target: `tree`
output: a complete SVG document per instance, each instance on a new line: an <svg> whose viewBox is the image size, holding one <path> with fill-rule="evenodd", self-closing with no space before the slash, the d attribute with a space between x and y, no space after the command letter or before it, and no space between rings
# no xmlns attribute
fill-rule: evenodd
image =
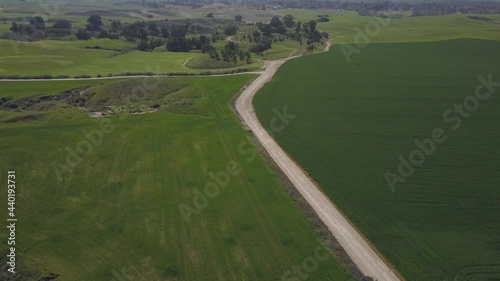
<svg viewBox="0 0 500 281"><path fill-rule="evenodd" d="M255 40L258 40L260 38L261 34L258 30L254 30L256 31L253 31L252 36Z"/></svg>
<svg viewBox="0 0 500 281"><path fill-rule="evenodd" d="M200 50L203 52L201 53L205 53L213 49L213 47L211 44L211 39L205 35L200 35L198 40L201 47L200 46Z"/></svg>
<svg viewBox="0 0 500 281"><path fill-rule="evenodd" d="M205 16L208 18L214 18L214 13L209 13Z"/></svg>
<svg viewBox="0 0 500 281"><path fill-rule="evenodd" d="M298 33L300 32L302 25L301 21L298 21L296 24L295 28L295 32Z"/></svg>
<svg viewBox="0 0 500 281"><path fill-rule="evenodd" d="M87 21L88 25L87 24L87 29L93 31L99 31L102 25L103 25L102 18L101 16L97 15L91 15L88 19Z"/></svg>
<svg viewBox="0 0 500 281"><path fill-rule="evenodd" d="M262 25L258 25L260 26L258 27L260 31L265 35L263 36L270 36L272 32L272 27L270 25L266 24L260 24Z"/></svg>
<svg viewBox="0 0 500 281"><path fill-rule="evenodd" d="M35 34L36 30L32 25L24 24L26 25L20 24L18 26L18 32L24 35L31 36L33 36Z"/></svg>
<svg viewBox="0 0 500 281"><path fill-rule="evenodd" d="M56 20L53 25L53 28L62 29L71 29L72 27L72 23L70 21L61 19L63 20Z"/></svg>
<svg viewBox="0 0 500 281"><path fill-rule="evenodd" d="M147 40L148 38L148 31L144 28L139 28L138 30L137 37L142 40Z"/></svg>
<svg viewBox="0 0 500 281"><path fill-rule="evenodd" d="M11 25L10 31L11 31L15 33L19 32L19 28L18 24L14 21L13 23L12 21L12 27Z"/></svg>
<svg viewBox="0 0 500 281"><path fill-rule="evenodd" d="M111 30L115 32L120 31L121 27L121 22L118 20L113 20L111 23Z"/></svg>
<svg viewBox="0 0 500 281"><path fill-rule="evenodd" d="M177 52L185 52L189 51L189 49L186 38L184 37L175 37L170 39L169 39L166 44L166 47L168 51Z"/></svg>
<svg viewBox="0 0 500 281"><path fill-rule="evenodd" d="M154 22L149 22L148 25L148 31L149 35L154 36L159 36L160 34L160 30L158 28L156 23Z"/></svg>
<svg viewBox="0 0 500 281"><path fill-rule="evenodd" d="M268 24L272 27L277 27L281 25L282 25L282 23L280 19L278 18L280 17L274 16L271 20L270 24Z"/></svg>
<svg viewBox="0 0 500 281"><path fill-rule="evenodd" d="M140 41L137 46L137 49L141 51L148 51L149 49L149 45L147 41Z"/></svg>
<svg viewBox="0 0 500 281"><path fill-rule="evenodd" d="M231 25L229 25L224 27L224 33L228 36L235 35L237 31L237 26Z"/></svg>
<svg viewBox="0 0 500 281"><path fill-rule="evenodd" d="M44 30L45 28L45 22L43 18L39 16L36 16L30 19L30 24L36 29L40 30Z"/></svg>
<svg viewBox="0 0 500 281"><path fill-rule="evenodd" d="M286 27L290 28L294 26L295 25L294 21L294 17L291 15L285 15L283 18L283 23L284 23Z"/></svg>
<svg viewBox="0 0 500 281"><path fill-rule="evenodd" d="M315 31L316 29L317 22L315 20L311 20L308 24L309 25L309 29L311 33Z"/></svg>
<svg viewBox="0 0 500 281"><path fill-rule="evenodd" d="M88 40L92 37L91 36L89 33L82 29L79 29L76 34L77 39L82 40Z"/></svg>
<svg viewBox="0 0 500 281"><path fill-rule="evenodd" d="M165 38L169 38L170 36L170 35L169 31L167 27L163 27L161 28L161 32L160 32L162 37Z"/></svg>
<svg viewBox="0 0 500 281"><path fill-rule="evenodd" d="M319 19L317 20L320 22L329 22L330 20L328 15L318 15Z"/></svg>
<svg viewBox="0 0 500 281"><path fill-rule="evenodd" d="M103 38L111 38L111 34L107 31L108 30L102 29L99 33L97 37L98 39Z"/></svg>
<svg viewBox="0 0 500 281"><path fill-rule="evenodd" d="M170 36L176 38L185 37L189 30L189 25L175 25L177 26L172 26L170 29Z"/></svg>
<svg viewBox="0 0 500 281"><path fill-rule="evenodd" d="M251 59L251 55L250 51L246 51L245 54L247 64L249 64L253 61Z"/></svg>
<svg viewBox="0 0 500 281"><path fill-rule="evenodd" d="M274 32L282 34L285 34L287 31L285 26L284 25L280 25L276 27L275 26Z"/></svg>
<svg viewBox="0 0 500 281"><path fill-rule="evenodd" d="M217 50L218 49L213 48L210 52L209 55L210 53L210 58L217 60L220 60L220 56Z"/></svg>
<svg viewBox="0 0 500 281"><path fill-rule="evenodd" d="M241 22L242 22L243 17L240 15L236 15L234 18L236 21Z"/></svg>
<svg viewBox="0 0 500 281"><path fill-rule="evenodd" d="M268 37L262 37L259 41L255 40L256 44L251 47L250 50L250 51L258 54L272 47L272 44L271 39L270 41Z"/></svg>

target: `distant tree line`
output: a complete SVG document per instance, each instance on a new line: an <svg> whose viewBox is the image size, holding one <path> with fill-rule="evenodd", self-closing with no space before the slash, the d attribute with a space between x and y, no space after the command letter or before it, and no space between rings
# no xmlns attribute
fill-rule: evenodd
<svg viewBox="0 0 500 281"><path fill-rule="evenodd" d="M68 20L64 20L62 19L58 20L46 21L40 16L36 16L30 18L20 19L19 24L16 20L11 23L10 31L19 37L17 39L26 40L42 40L48 37L59 37L71 35L72 22ZM49 23L53 23L50 27Z"/></svg>
<svg viewBox="0 0 500 281"><path fill-rule="evenodd" d="M468 14L500 14L500 2L496 1L485 1L461 0L441 1L411 2L375 1L377 2L353 1L307 0L309 1L297 0L293 0L270 2L262 0L246 0L245 4L258 8L268 6L278 6L283 8L323 9L340 10L355 11L363 16L372 16L387 11L412 12L412 16L427 16L444 15L457 13Z"/></svg>

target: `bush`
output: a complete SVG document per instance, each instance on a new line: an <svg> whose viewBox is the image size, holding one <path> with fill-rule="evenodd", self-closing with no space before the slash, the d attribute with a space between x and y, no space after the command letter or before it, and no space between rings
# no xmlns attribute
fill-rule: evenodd
<svg viewBox="0 0 500 281"><path fill-rule="evenodd" d="M73 77L77 79L87 78L91 78L91 76L89 75L81 75Z"/></svg>

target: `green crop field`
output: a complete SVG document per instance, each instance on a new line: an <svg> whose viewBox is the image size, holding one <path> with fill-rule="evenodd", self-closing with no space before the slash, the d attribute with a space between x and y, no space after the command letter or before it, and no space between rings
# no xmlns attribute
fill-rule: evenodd
<svg viewBox="0 0 500 281"><path fill-rule="evenodd" d="M296 116L282 132L273 134L281 146L313 177L332 200L408 281L453 280L491 281L500 279L500 211L499 207L500 195L500 149L498 145L500 116L500 42L470 39L412 43L372 43L359 54L353 56L350 64L345 60L339 44L327 53L303 57L286 63L258 94L254 102L259 119L264 126L269 127L273 108L287 107L287 112ZM384 175L387 171L398 175L399 155L406 159L417 147L415 140L423 141L430 138L436 128L441 128L448 139L443 143L435 144L435 152L428 146L429 155L424 155L424 163L419 163L412 175L397 183L392 193ZM475 110L474 97L481 76L487 80L490 74L497 87L490 98L478 101L479 107ZM467 101L463 117L454 110L454 104L462 104ZM483 94L489 90L483 85L479 90Z"/></svg>
<svg viewBox="0 0 500 281"><path fill-rule="evenodd" d="M6 103L1 99L0 110L6 115L35 114L36 110L52 117L35 121L19 118L10 123L0 123L0 179L5 183L8 170L16 170L17 256L22 265L21 280L39 280L40 275L58 274L58 280L208 280L278 280L286 272L314 255L319 237L282 187L274 173L254 149L229 106L229 102L242 86L256 76L239 75L228 77L200 78L156 78L103 81L104 85L88 82L90 89L74 94L89 100L62 106L72 98L60 95L56 100L45 101L36 94L56 94L60 91L83 87L83 81L70 82L66 81L24 82L25 88L14 93L9 91L22 82L0 82L0 98L10 98ZM95 107L97 102L107 108L111 105L130 107L130 102L145 106L157 103L161 106L156 112L136 115L122 114L102 119L91 119L79 107ZM353 280L334 257L330 257L309 274L310 280ZM210 191L210 197L201 196L196 192L205 192L206 185L219 186L219 192ZM147 94L134 96L130 90L142 85L148 89ZM180 206L192 208L195 212L182 216ZM8 246L1 242L0 252L4 253ZM6 218L6 209L2 207L0 216ZM20 105L14 109L6 105L14 103ZM84 131L93 133L92 137L85 137ZM80 151L79 155L71 154L70 150ZM55 108L48 105L58 103Z"/></svg>
<svg viewBox="0 0 500 281"><path fill-rule="evenodd" d="M379 33L374 36L369 37L370 42L413 42L465 38L474 38L481 39L500 40L500 15L480 15L496 21L489 23L468 18L469 15L457 14L443 16L411 17L406 16L400 19L393 19L389 21L387 25L382 26L381 22L388 20L367 16L360 16L355 12L347 11L341 12L289 9L291 10L279 10L283 14L290 14L303 22L318 19L317 15L329 15L330 21L325 23L318 23L318 28L329 33L334 39L334 43L347 43L362 42L361 39L355 40L359 29L365 33L367 26L376 33L377 28L376 25L380 26ZM373 26L369 23L376 23Z"/></svg>

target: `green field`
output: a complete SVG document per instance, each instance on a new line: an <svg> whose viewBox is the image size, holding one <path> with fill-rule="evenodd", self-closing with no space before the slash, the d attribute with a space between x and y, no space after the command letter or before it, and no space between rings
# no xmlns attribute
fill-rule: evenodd
<svg viewBox="0 0 500 281"><path fill-rule="evenodd" d="M204 55L200 53L150 52L132 51L124 50L132 46L119 40L101 39L95 39L88 41L62 41L48 40L28 43L13 41L0 40L0 75L64 75L75 76L79 75L104 76L111 74L120 74L126 72L139 72L143 73L150 72L156 73L183 72L192 73L206 71L199 69L191 69L183 65L187 60ZM249 65L245 64L241 67L258 69L261 64L257 62ZM236 67L220 69L210 69L214 71L230 71L238 68ZM84 47L100 46L104 49L88 49Z"/></svg>
<svg viewBox="0 0 500 281"><path fill-rule="evenodd" d="M24 267L22 280L39 280L40 275L59 274L58 280L208 280L278 280L288 270L314 255L318 236L283 188L274 173L254 149L229 106L230 100L254 75L239 75L228 77L206 78L152 78L110 82L87 90L93 93L83 106L88 107L96 103L121 105L155 103L162 104L157 112L139 115L123 114L103 119L91 119L75 108L67 107L42 112L53 116L49 121L45 120L0 124L0 179L6 183L7 170L15 170L17 178L17 254ZM181 203L194 208L195 189L202 190L209 183L215 183L209 172L220 174L232 160L240 166L242 171L231 177L226 187L222 184L218 194L188 220L184 220L179 208ZM76 150L85 139L83 131L101 130L103 137L71 172L60 168L61 182L52 164L67 164L68 148ZM20 98L24 95L32 97L38 93L55 94L61 90L82 87L82 80L76 83L49 81L42 90L24 81L25 89L14 94L6 90L15 88L15 84L0 81L0 97ZM311 280L353 280L333 257L318 263L318 268L309 275ZM147 95L135 99L130 92L134 85L144 84L150 89ZM30 114L34 112L16 112L2 110L3 114ZM115 126L110 132L104 132L101 126ZM2 241L0 250L3 254L8 246ZM0 216L6 218L6 209L2 207ZM29 110L44 110L39 105Z"/></svg>
<svg viewBox="0 0 500 281"><path fill-rule="evenodd" d="M101 80L79 80L73 81L69 80L56 82L48 80L40 81L32 81L28 83L24 81L2 81L1 84L2 88L0 91L0 98L5 97L9 98L22 97L37 95L48 95L61 92L69 89L74 88L86 86L92 86L112 81L118 81L123 79L105 79Z"/></svg>
<svg viewBox="0 0 500 281"><path fill-rule="evenodd" d="M286 63L256 97L254 102L259 119L264 126L270 126L273 108L287 107L287 112L296 116L283 132L272 134L281 146L317 181L324 191L408 281L451 280L489 281L500 279L500 232L500 189L499 155L500 87L466 119L456 131L452 127L457 121L445 122L442 115L456 103L462 104L465 98L475 93L479 76L487 77L490 73L495 81L500 81L500 42L468 39L432 42L372 44L347 63L338 45L327 53L304 57ZM399 154L408 159L410 153L417 148L414 140L430 138L434 128L442 128L448 137L406 181L397 184L393 194L383 175L387 170L397 174Z"/></svg>
<svg viewBox="0 0 500 281"><path fill-rule="evenodd" d="M400 19L393 19L384 27L380 28L378 35L370 37L370 42L414 42L464 38L471 38L495 40L500 40L500 15L480 15L497 21L490 23L474 20L468 18L469 15L459 14L453 14L444 16L412 17L407 16ZM376 18L368 16L360 16L355 12L349 11L339 12L290 9L292 10L281 10L280 13L285 14L290 14L303 22L318 19L317 14L329 15L330 22L318 24L318 28L329 33L334 39L334 43L354 43L357 32L356 28L365 31L368 23L373 22L377 22Z"/></svg>

